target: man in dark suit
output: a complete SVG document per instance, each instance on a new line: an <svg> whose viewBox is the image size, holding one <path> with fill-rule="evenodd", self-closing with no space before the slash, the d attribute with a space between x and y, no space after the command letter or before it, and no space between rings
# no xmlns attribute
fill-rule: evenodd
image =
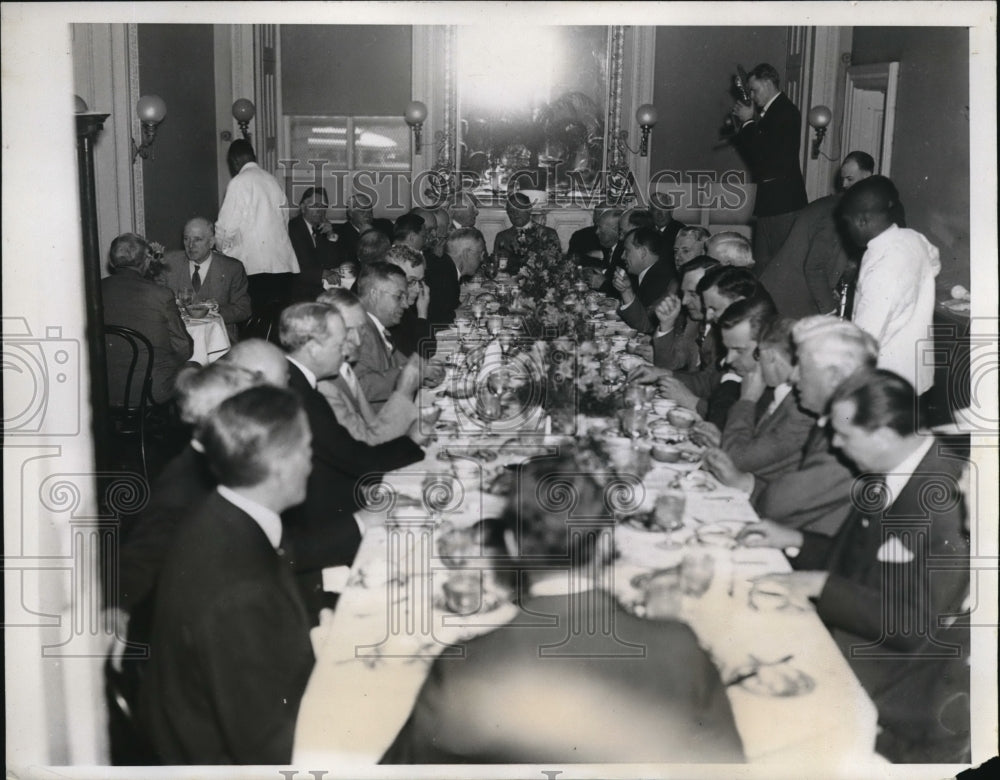
<svg viewBox="0 0 1000 780"><path fill-rule="evenodd" d="M236 341L238 325L246 321L251 315L251 301L248 290L248 280L243 264L238 260L213 250L215 230L214 225L207 219L197 217L188 221L183 232L184 250L167 253L164 258L163 280L176 295L183 290L193 290L195 302L214 300L218 305L218 311L225 323L231 340Z"/></svg>
<svg viewBox="0 0 1000 780"><path fill-rule="evenodd" d="M445 254L432 264L428 265L425 278L430 298L427 318L431 326L451 325L455 318L455 313L460 304L461 280L477 273L484 259L486 251L486 244L481 232L477 228L467 227L454 230L449 235Z"/></svg>
<svg viewBox="0 0 1000 780"><path fill-rule="evenodd" d="M377 481L383 473L422 460L424 451L414 439L405 435L378 445L370 445L353 438L345 427L339 423L331 407L316 387L318 380L337 376L342 362L347 332L342 318L331 307L317 303L299 303L281 312L280 339L289 363L289 385L302 399L312 435L312 468L304 502L284 514L292 549L291 556L307 598L307 604L315 616L324 602L320 573L326 567L350 566L361 540L361 532L353 514L360 508L359 484Z"/></svg>
<svg viewBox="0 0 1000 780"><path fill-rule="evenodd" d="M601 489L575 457L564 455L534 461L519 468L517 497L500 518L508 554L502 568L517 568L527 591L518 595L521 609L511 622L461 645L462 658L438 660L432 666L410 716L381 761L388 764L449 763L640 763L742 762L742 745L719 673L688 626L676 621L674 605L652 595L647 602L647 619L639 619L623 610L604 586L613 522L603 502ZM573 506L555 509L541 498L553 484L565 486L574 497ZM599 632L584 628L596 625L606 627Z"/></svg>
<svg viewBox="0 0 1000 780"><path fill-rule="evenodd" d="M780 310L788 316L797 317L837 312L839 301L836 289L841 280L854 281L861 254L845 233L836 216L841 194L833 194L813 201L797 213L787 239L760 276L761 282L773 292ZM855 151L846 155L840 171L843 190L874 174L874 160L865 152Z"/></svg>
<svg viewBox="0 0 1000 780"><path fill-rule="evenodd" d="M759 276L787 238L796 212L807 204L807 197L799 161L801 118L798 108L779 90L779 73L769 64L760 64L750 72L748 85L752 101L760 113L755 117L754 106L738 102L732 110L739 129L732 142L746 162L757 189L754 214L757 218L754 234L754 258Z"/></svg>
<svg viewBox="0 0 1000 780"><path fill-rule="evenodd" d="M685 228L685 224L673 218L673 205L671 196L664 193L656 192L650 197L649 211L652 217L654 226L661 235L664 255L668 257L673 257L676 238L681 230Z"/></svg>
<svg viewBox="0 0 1000 780"><path fill-rule="evenodd" d="M720 431L708 422L696 423L692 438L724 451L738 468L757 474L763 479L770 480L797 468L806 442L814 423L814 418L799 409L790 382L793 369L791 349L791 327L794 321L773 315L773 306L763 306L752 297L739 302L728 308L719 323L728 366L741 377L739 398L729 407L724 428Z"/></svg>
<svg viewBox="0 0 1000 780"><path fill-rule="evenodd" d="M347 221L334 226L342 261L358 262L358 240L361 234L376 227L373 212L373 204L371 198L365 194L355 194L349 200L346 212ZM386 231L384 225L379 227L381 233ZM387 234L391 236L391 222Z"/></svg>
<svg viewBox="0 0 1000 780"><path fill-rule="evenodd" d="M340 263L339 238L327 216L329 203L325 189L309 187L304 193L299 204L299 215L290 220L288 226L289 236L300 267L300 273L294 277L292 287L294 301L312 301L323 291L323 271L337 267Z"/></svg>
<svg viewBox="0 0 1000 780"><path fill-rule="evenodd" d="M129 233L117 237L111 244L109 261L113 274L101 281L104 324L126 327L138 331L149 340L153 348L152 385L152 401L163 404L170 399L178 371L192 356L193 343L183 324L172 290L144 277L149 267L148 245L140 236ZM132 355L117 338L109 344L107 359L110 403L121 405ZM133 381L131 399L138 399L141 362Z"/></svg>
<svg viewBox="0 0 1000 780"><path fill-rule="evenodd" d="M561 243L558 234L555 230L544 225L537 225L532 219L531 211L532 205L531 200L522 193L518 192L510 195L507 200L506 213L512 226L499 232L495 239L493 254L500 268L513 275L517 273L530 252L550 258L554 263L562 260Z"/></svg>
<svg viewBox="0 0 1000 780"><path fill-rule="evenodd" d="M853 501L849 518L835 538L793 530L765 521L743 531L746 542L784 548L800 571L763 578L762 587L781 588L793 603L816 599L816 610L833 635L858 678L878 708L880 730L875 750L891 761L905 763L967 763L969 759L969 637L963 602L969 591L969 540L965 524L965 503L959 486L965 460L946 453L941 440L916 433L914 388L904 379L888 371L867 369L847 379L832 396L830 410L834 446L855 464L861 476L852 487Z"/></svg>
<svg viewBox="0 0 1000 780"><path fill-rule="evenodd" d="M602 204L594 209L593 225L576 231L572 235L569 242L568 255L570 260L583 267L597 269L604 273L610 267L613 250L618 241L618 221L622 210L606 204Z"/></svg>
<svg viewBox="0 0 1000 780"><path fill-rule="evenodd" d="M662 256L662 235L651 226L633 230L625 236L623 257L627 271L617 271L613 283L623 299L618 310L619 316L631 327L643 333L654 333L658 324L653 308L667 293L672 282L676 284L676 271L672 257ZM634 277L635 281L629 278L628 273Z"/></svg>
<svg viewBox="0 0 1000 780"><path fill-rule="evenodd" d="M200 433L207 460L220 485L186 522L166 560L159 583L149 664L140 699L140 716L159 758L166 764L288 764L291 759L293 734L299 703L313 665L308 618L281 547L282 529L280 513L304 500L310 467L310 432L299 399L287 390L256 386L222 402Z"/></svg>

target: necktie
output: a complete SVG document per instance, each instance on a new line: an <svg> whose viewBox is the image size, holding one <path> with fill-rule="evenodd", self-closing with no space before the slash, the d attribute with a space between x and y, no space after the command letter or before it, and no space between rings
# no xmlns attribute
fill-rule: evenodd
<svg viewBox="0 0 1000 780"><path fill-rule="evenodd" d="M390 355L394 352L394 346L392 338L388 330L384 330L383 333L383 337L386 343L388 351Z"/></svg>
<svg viewBox="0 0 1000 780"><path fill-rule="evenodd" d="M194 290L196 294L200 289L202 282L200 275L200 267L196 265L191 279L193 291Z"/></svg>

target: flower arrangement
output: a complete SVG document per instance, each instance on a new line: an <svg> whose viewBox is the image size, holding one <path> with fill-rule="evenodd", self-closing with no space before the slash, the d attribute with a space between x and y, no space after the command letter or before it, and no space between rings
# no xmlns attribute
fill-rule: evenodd
<svg viewBox="0 0 1000 780"><path fill-rule="evenodd" d="M162 259L165 253L165 247L160 243L152 241L147 243L147 247L146 254L148 261L147 269L145 274L146 278L163 283L162 276L165 271L165 266Z"/></svg>

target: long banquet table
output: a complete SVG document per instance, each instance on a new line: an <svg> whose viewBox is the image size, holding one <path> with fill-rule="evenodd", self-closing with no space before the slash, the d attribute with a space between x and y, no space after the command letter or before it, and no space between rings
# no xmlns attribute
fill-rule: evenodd
<svg viewBox="0 0 1000 780"><path fill-rule="evenodd" d="M367 529L332 622L322 626L315 667L300 707L292 763L302 766L359 766L376 764L407 718L432 662L440 654L454 652L452 644L493 629L509 620L518 608L505 600L492 598L486 577L479 610L467 616L449 612L444 586L456 574L455 561L439 554L442 536L499 514L506 499L488 492L494 475L508 465L524 460L530 450L552 452L565 440L540 435L533 447L503 447L510 434L490 435L485 430L442 438L428 446L424 461L386 475L371 510L359 514ZM686 499L682 528L667 533L618 523L611 532L618 555L605 574L607 584L622 604L642 614L644 579L649 573L683 564L706 564L712 580L702 595L683 594L680 611L729 683L727 691L748 762L852 767L873 759L877 712L814 610L798 610L765 593L753 593L753 579L766 573L788 571L788 562L778 550L737 547L734 534L757 516L745 496L722 486L691 465L655 463L642 479L638 501L646 506L666 487L682 489ZM421 391L421 405L441 404L441 388ZM437 511L429 513L422 498L427 490L439 490ZM488 559L467 558L463 566L476 572L489 568ZM441 418L447 423L458 418L447 404ZM446 338L440 342L442 356L454 348ZM594 421L580 418L581 430Z"/></svg>

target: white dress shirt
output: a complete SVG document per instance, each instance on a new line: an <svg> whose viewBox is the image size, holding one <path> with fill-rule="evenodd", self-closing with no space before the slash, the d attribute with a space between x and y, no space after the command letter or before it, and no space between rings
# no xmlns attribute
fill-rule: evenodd
<svg viewBox="0 0 1000 780"><path fill-rule="evenodd" d="M241 261L248 275L267 273L299 273L300 268L288 235L288 219L287 200L284 190L274 177L260 168L256 163L250 162L229 182L216 225L216 242L218 250Z"/></svg>
<svg viewBox="0 0 1000 780"><path fill-rule="evenodd" d="M768 405L765 416L770 416L776 411L778 407L792 390L792 385L786 382L780 384L773 389L773 401Z"/></svg>
<svg viewBox="0 0 1000 780"><path fill-rule="evenodd" d="M933 347L930 330L932 325L935 296L935 279L941 268L938 249L918 232L893 225L870 241L861 262L856 289L852 319L854 323L874 337L879 342L878 367L893 371L911 382L919 395L929 390L933 383L934 364L925 358Z"/></svg>

